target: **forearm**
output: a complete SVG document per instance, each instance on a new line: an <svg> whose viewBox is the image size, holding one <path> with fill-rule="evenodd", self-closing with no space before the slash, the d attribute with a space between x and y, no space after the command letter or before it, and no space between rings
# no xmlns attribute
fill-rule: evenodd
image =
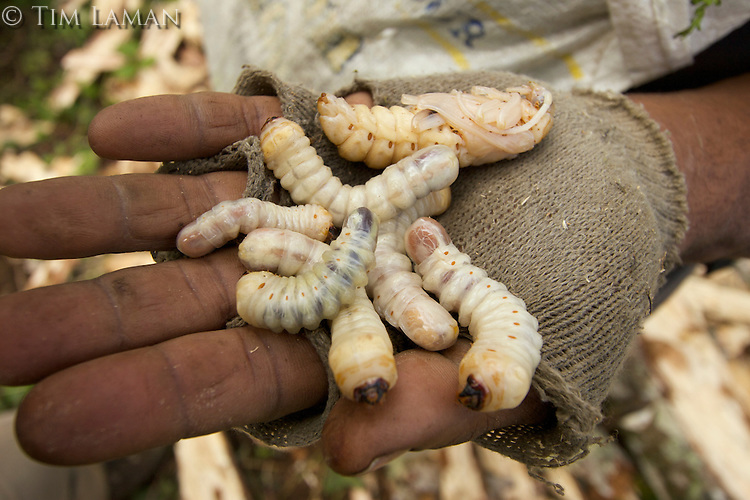
<svg viewBox="0 0 750 500"><path fill-rule="evenodd" d="M702 88L668 93L629 94L631 99L643 105L646 110L669 134L673 144L678 167L684 174L687 186L689 229L680 247L681 258L688 262L707 262L722 258L750 256L750 151L747 145L747 118L750 114L750 73Z"/></svg>

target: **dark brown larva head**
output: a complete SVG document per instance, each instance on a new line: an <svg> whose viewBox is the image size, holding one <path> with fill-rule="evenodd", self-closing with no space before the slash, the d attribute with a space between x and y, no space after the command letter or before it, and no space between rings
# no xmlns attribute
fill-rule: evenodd
<svg viewBox="0 0 750 500"><path fill-rule="evenodd" d="M262 127L261 127L262 129L266 127L272 122L280 118L279 116L272 116L268 118L267 118L264 123Z"/></svg>
<svg viewBox="0 0 750 500"><path fill-rule="evenodd" d="M459 402L468 408L475 410L481 410L485 403L488 391L484 384L477 380L471 374L467 378L467 382L461 393L459 393L458 398Z"/></svg>
<svg viewBox="0 0 750 500"><path fill-rule="evenodd" d="M363 402L371 405L380 404L389 388L389 383L382 378L377 378L377 379L370 381L355 389L353 395L354 401L361 403Z"/></svg>

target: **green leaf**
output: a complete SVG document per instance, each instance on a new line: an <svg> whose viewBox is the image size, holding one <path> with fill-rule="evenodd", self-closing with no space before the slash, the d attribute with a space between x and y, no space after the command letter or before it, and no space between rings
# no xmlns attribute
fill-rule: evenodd
<svg viewBox="0 0 750 500"><path fill-rule="evenodd" d="M685 37L696 30L700 30L706 9L710 6L720 6L722 0L691 0L691 5L697 6L693 14L690 24L684 29L673 36L677 37Z"/></svg>

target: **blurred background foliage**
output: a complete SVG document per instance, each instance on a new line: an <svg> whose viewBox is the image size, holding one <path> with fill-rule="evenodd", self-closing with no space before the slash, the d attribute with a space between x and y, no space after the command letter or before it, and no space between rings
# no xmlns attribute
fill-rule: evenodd
<svg viewBox="0 0 750 500"><path fill-rule="evenodd" d="M47 163L58 156L75 156L79 159L72 174L90 174L96 172L101 163L88 147L86 136L88 124L98 111L115 101L107 94L108 81L115 80L124 83L133 79L140 69L153 63L153 58L143 57L137 52L143 29L132 29L132 36L116 48L123 56L124 63L114 68L102 71L93 81L81 83L79 95L72 102L58 103L49 98L63 82L66 69L60 63L70 51L83 47L100 28L94 26L91 16L91 2L73 3L47 2L49 9L39 9L45 3L32 0L22 0L14 3L25 15L24 24L14 29L0 29L0 103L10 103L24 113L27 119L40 123L37 137L24 143L14 143L12 137L1 146L34 152ZM69 26L60 20L60 11L73 13L73 8L80 14L80 24ZM149 10L155 2L145 0L142 9ZM58 12L55 25L51 16L53 12Z"/></svg>

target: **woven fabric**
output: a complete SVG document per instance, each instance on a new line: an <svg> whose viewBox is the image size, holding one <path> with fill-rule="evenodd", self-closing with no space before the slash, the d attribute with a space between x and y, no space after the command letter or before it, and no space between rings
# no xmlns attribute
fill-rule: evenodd
<svg viewBox="0 0 750 500"><path fill-rule="evenodd" d="M495 164L462 169L452 189L452 207L438 218L457 245L492 276L525 301L529 312L538 319L543 340L542 359L534 377L533 386L556 407L556 420L543 427L517 426L493 430L476 442L533 467L565 465L585 455L590 445L598 441L595 430L602 417L601 405L635 335L651 308L651 303L667 272L678 263L677 245L687 229L685 187L668 140L646 113L620 94L585 92L554 92L554 123L548 136L531 151ZM248 67L239 79L235 92L242 95L279 95L284 115L301 125L328 166L346 183L360 184L378 172L343 161L321 131L314 107L318 96L302 88L288 85L269 73ZM402 94L470 89L474 85L504 88L528 82L528 78L510 73L480 72L383 81L356 81L338 95L358 90L370 90L377 105L398 105ZM254 137L229 147L216 158L165 165L164 172L197 173L242 165L249 170L247 195L291 205L291 201L264 167ZM318 440L327 411L339 396L332 382L327 406L260 425L246 426L245 431L269 445L302 446ZM325 361L329 341L323 328L307 333Z"/></svg>

